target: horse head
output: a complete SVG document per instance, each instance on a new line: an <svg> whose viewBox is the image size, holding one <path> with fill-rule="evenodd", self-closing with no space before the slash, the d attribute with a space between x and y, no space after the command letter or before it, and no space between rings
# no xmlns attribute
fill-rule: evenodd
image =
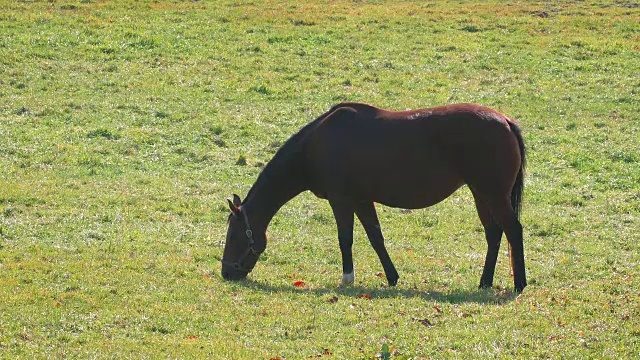
<svg viewBox="0 0 640 360"><path fill-rule="evenodd" d="M226 280L236 281L245 279L248 273L252 271L260 255L264 250L266 246L266 241L264 236L260 237L253 233L251 224L247 215L242 206L242 202L239 196L234 194L233 200L227 199L230 211L228 222L229 225L227 233L225 246L222 261L222 277Z"/></svg>

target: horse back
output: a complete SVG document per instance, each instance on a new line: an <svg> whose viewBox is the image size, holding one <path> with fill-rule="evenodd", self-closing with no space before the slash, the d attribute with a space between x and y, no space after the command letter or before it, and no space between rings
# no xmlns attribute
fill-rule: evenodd
<svg viewBox="0 0 640 360"><path fill-rule="evenodd" d="M306 153L313 193L322 195L333 191L347 193L359 198L398 207L417 208L429 206L447 197L463 184L499 189L515 179L515 175L501 176L505 179L487 178L486 174L498 174L505 163L510 167L519 168L519 153L508 123L509 119L492 109L470 104L451 105L443 107L395 112L359 103L343 103L335 106L316 127L307 144Z"/></svg>

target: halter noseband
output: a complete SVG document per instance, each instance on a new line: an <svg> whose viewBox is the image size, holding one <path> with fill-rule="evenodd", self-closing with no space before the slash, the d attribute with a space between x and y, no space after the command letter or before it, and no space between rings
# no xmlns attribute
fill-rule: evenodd
<svg viewBox="0 0 640 360"><path fill-rule="evenodd" d="M253 234L249 224L249 221L246 213L242 213L246 228L245 234L247 238L248 242L248 246L244 253L235 261L228 261L223 258L221 261L223 265L232 267L236 271L242 271L247 273L252 270L243 265L244 262L249 255L252 254L255 256L259 256L262 253L254 248L255 241L253 238Z"/></svg>

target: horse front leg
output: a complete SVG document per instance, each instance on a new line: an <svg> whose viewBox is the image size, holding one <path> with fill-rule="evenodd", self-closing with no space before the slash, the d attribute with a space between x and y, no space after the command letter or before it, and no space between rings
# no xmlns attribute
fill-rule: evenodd
<svg viewBox="0 0 640 360"><path fill-rule="evenodd" d="M329 201L337 224L339 245L341 253L343 266L342 285L351 285L355 280L355 276L352 252L353 238L354 212L352 207L336 201Z"/></svg>
<svg viewBox="0 0 640 360"><path fill-rule="evenodd" d="M383 267L389 286L395 286L399 278L397 271L388 253L384 244L384 239L375 208L374 203L365 203L357 205L356 209L356 213L366 232L370 242L377 254Z"/></svg>

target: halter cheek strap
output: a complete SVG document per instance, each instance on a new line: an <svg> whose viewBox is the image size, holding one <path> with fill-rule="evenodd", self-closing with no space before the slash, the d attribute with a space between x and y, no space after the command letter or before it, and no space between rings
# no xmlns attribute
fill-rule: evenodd
<svg viewBox="0 0 640 360"><path fill-rule="evenodd" d="M248 246L244 253L235 261L229 261L222 258L222 264L230 267L237 271L249 272L252 270L243 265L243 264L247 257L251 254L255 256L260 256L260 251L256 250L254 246L255 242L252 231L250 227L248 218L245 212L243 215L246 228L245 234L247 238L248 242Z"/></svg>
<svg viewBox="0 0 640 360"><path fill-rule="evenodd" d="M246 227L246 229L245 233L249 242L250 248L255 242L253 239L253 234L249 224L248 216L244 212L243 216Z"/></svg>

